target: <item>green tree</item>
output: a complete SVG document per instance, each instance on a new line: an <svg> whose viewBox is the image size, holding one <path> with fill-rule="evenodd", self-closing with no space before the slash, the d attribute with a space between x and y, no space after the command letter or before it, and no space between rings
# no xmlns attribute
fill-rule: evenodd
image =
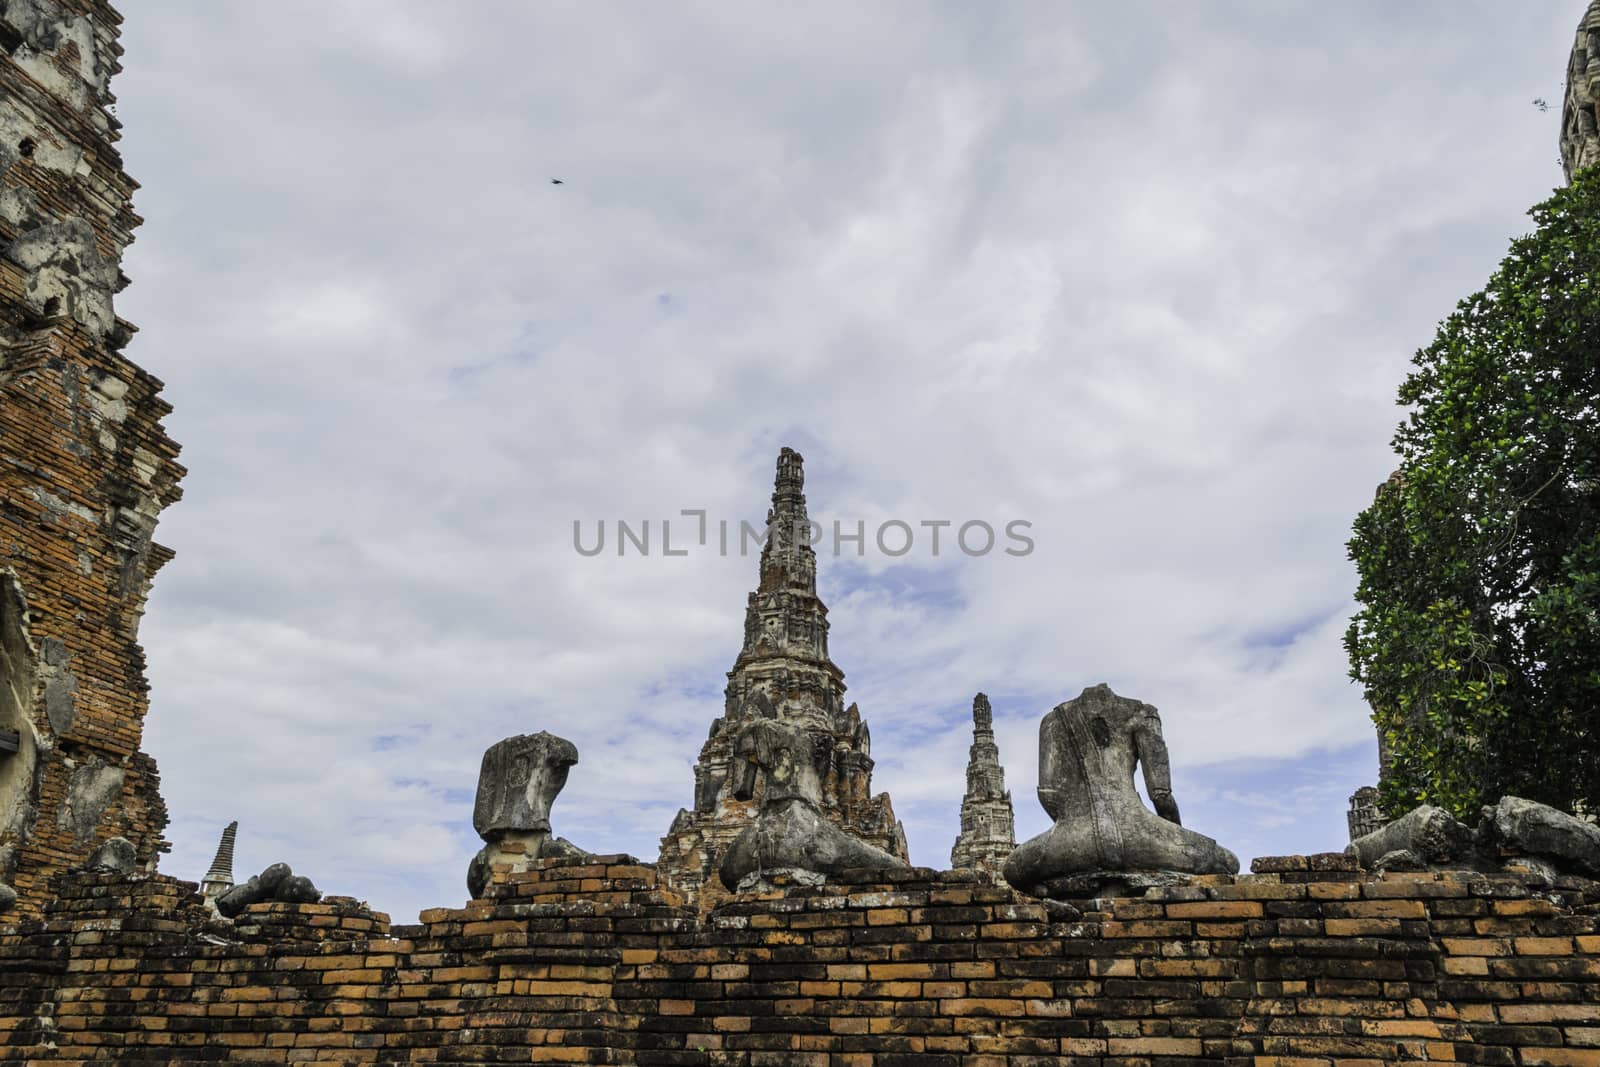
<svg viewBox="0 0 1600 1067"><path fill-rule="evenodd" d="M1507 792L1561 807L1600 809L1600 347L1600 166L1531 210L1535 232L1517 240L1483 290L1466 298L1419 353L1398 397L1411 410L1393 438L1400 467L1356 520L1348 551L1359 572L1358 609L1345 638L1353 678L1362 684L1390 762L1379 804L1392 816L1426 801L1465 816Z"/></svg>

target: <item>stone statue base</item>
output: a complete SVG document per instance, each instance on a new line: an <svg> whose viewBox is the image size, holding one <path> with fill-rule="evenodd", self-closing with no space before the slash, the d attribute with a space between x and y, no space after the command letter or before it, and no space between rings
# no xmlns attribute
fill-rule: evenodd
<svg viewBox="0 0 1600 1067"><path fill-rule="evenodd" d="M811 887L826 884L827 878L824 874L800 868L782 867L753 872L743 877L735 890L740 893L754 893L783 890L795 887Z"/></svg>
<svg viewBox="0 0 1600 1067"><path fill-rule="evenodd" d="M793 797L764 804L755 821L741 833L726 852L720 870L721 881L728 890L736 892L748 878L777 870L798 869L824 876L848 869L865 868L883 869L907 866L897 858L842 831L822 817L813 802Z"/></svg>
<svg viewBox="0 0 1600 1067"><path fill-rule="evenodd" d="M497 866L508 867L510 873L520 873L533 869L542 861L553 857L577 859L586 858L589 854L564 838L551 838L547 831L534 834L509 834L493 842L486 843L469 864L467 879L469 891L473 899L481 899Z"/></svg>
<svg viewBox="0 0 1600 1067"><path fill-rule="evenodd" d="M1021 890L1027 894L1051 900L1079 900L1114 897L1143 896L1149 888L1191 884L1194 876L1186 873L1162 870L1138 870L1128 871L1096 870L1055 877Z"/></svg>

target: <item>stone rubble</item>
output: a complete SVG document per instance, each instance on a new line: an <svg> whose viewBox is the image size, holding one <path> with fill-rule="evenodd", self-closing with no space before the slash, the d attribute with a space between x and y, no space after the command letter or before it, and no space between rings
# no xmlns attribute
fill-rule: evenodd
<svg viewBox="0 0 1600 1067"><path fill-rule="evenodd" d="M1367 870L1434 870L1457 869L1485 872L1517 871L1546 885L1563 876L1600 877L1600 827L1547 805L1510 795L1480 809L1477 826L1468 826L1440 807L1423 804L1379 829L1354 841L1345 851Z"/></svg>
<svg viewBox="0 0 1600 1067"><path fill-rule="evenodd" d="M315 904L321 899L321 894L309 878L294 874L289 864L280 862L270 865L261 872L218 896L214 902L218 911L225 918L236 918L253 905L269 902L292 904Z"/></svg>

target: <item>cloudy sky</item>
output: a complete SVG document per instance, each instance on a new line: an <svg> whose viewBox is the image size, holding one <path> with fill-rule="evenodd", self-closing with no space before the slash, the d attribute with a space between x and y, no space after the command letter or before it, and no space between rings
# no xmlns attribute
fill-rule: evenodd
<svg viewBox="0 0 1600 1067"><path fill-rule="evenodd" d="M1373 732L1341 649L1355 578L1343 542L1390 464L1396 386L1440 319L1483 281L1556 183L1560 80L1582 3L1346 3L809 5L288 2L260 5L144 0L126 5L124 73L113 83L143 217L117 310L142 327L128 354L165 381L188 478L157 534L178 556L158 577L143 626L154 690L146 733L173 816L166 872L198 879L226 820L239 819L238 874L278 860L408 921L419 908L464 901L472 796L482 749L505 735L550 729L582 752L552 817L557 831L587 848L653 857L676 809L691 802L692 768L738 646L756 559L708 548L664 559L659 523L689 508L732 523L763 520L778 447L804 452L813 516L869 529L868 551L818 549L835 656L874 733L875 787L890 791L918 864L946 866L956 827L974 691L990 693L1022 837L1048 824L1035 799L1037 720L1053 705L1102 680L1162 710L1185 823L1250 856L1342 848L1347 795L1376 776ZM888 521L1031 522L1032 554L968 556L922 537L898 559L870 545L870 530ZM579 556L571 530L652 520L652 554Z"/></svg>

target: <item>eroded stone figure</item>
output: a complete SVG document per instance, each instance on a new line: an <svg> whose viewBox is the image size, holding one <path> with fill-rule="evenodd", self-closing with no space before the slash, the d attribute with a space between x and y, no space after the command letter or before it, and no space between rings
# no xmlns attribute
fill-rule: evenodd
<svg viewBox="0 0 1600 1067"><path fill-rule="evenodd" d="M821 815L822 791L819 769L822 759L811 731L775 720L759 719L741 728L734 742L735 774L739 775L735 790L738 799L751 799L761 779L764 792L757 817L732 843L723 858L719 874L723 885L731 891L747 882L778 871L803 872L822 877L852 868L887 869L907 866L900 859L839 829Z"/></svg>
<svg viewBox="0 0 1600 1067"><path fill-rule="evenodd" d="M263 902L304 903L317 903L321 898L321 893L308 877L294 874L289 864L278 862L270 865L259 874L249 878L216 897L214 903L219 913L226 918L234 918L240 915L251 905Z"/></svg>
<svg viewBox="0 0 1600 1067"><path fill-rule="evenodd" d="M487 749L482 760L473 815L473 826L486 843L469 864L468 887L474 899L482 895L493 864L508 864L514 870L525 870L541 858L558 855L580 857L588 854L565 839L552 837L549 815L552 803L566 783L570 767L578 762L577 749L571 742L543 731L504 739Z"/></svg>
<svg viewBox="0 0 1600 1067"><path fill-rule="evenodd" d="M1565 873L1592 879L1600 875L1600 827L1548 805L1513 796L1502 796L1495 805L1481 807L1477 827L1469 827L1442 808L1424 804L1404 814L1377 831L1357 839L1346 849L1367 869L1466 869L1483 871L1522 870L1548 882Z"/></svg>
<svg viewBox="0 0 1600 1067"><path fill-rule="evenodd" d="M1057 706L1045 717L1040 730L1039 800L1055 823L1048 831L1020 845L1007 860L1003 873L1012 886L1028 894L1050 896L1060 888L1050 883L1073 876L1107 872L1237 873L1238 858L1211 838L1181 827L1178 807L1172 795L1168 757L1156 708L1116 694L1104 684L1086 689L1079 697ZM1134 787L1135 768L1141 768L1155 813L1146 808Z"/></svg>

